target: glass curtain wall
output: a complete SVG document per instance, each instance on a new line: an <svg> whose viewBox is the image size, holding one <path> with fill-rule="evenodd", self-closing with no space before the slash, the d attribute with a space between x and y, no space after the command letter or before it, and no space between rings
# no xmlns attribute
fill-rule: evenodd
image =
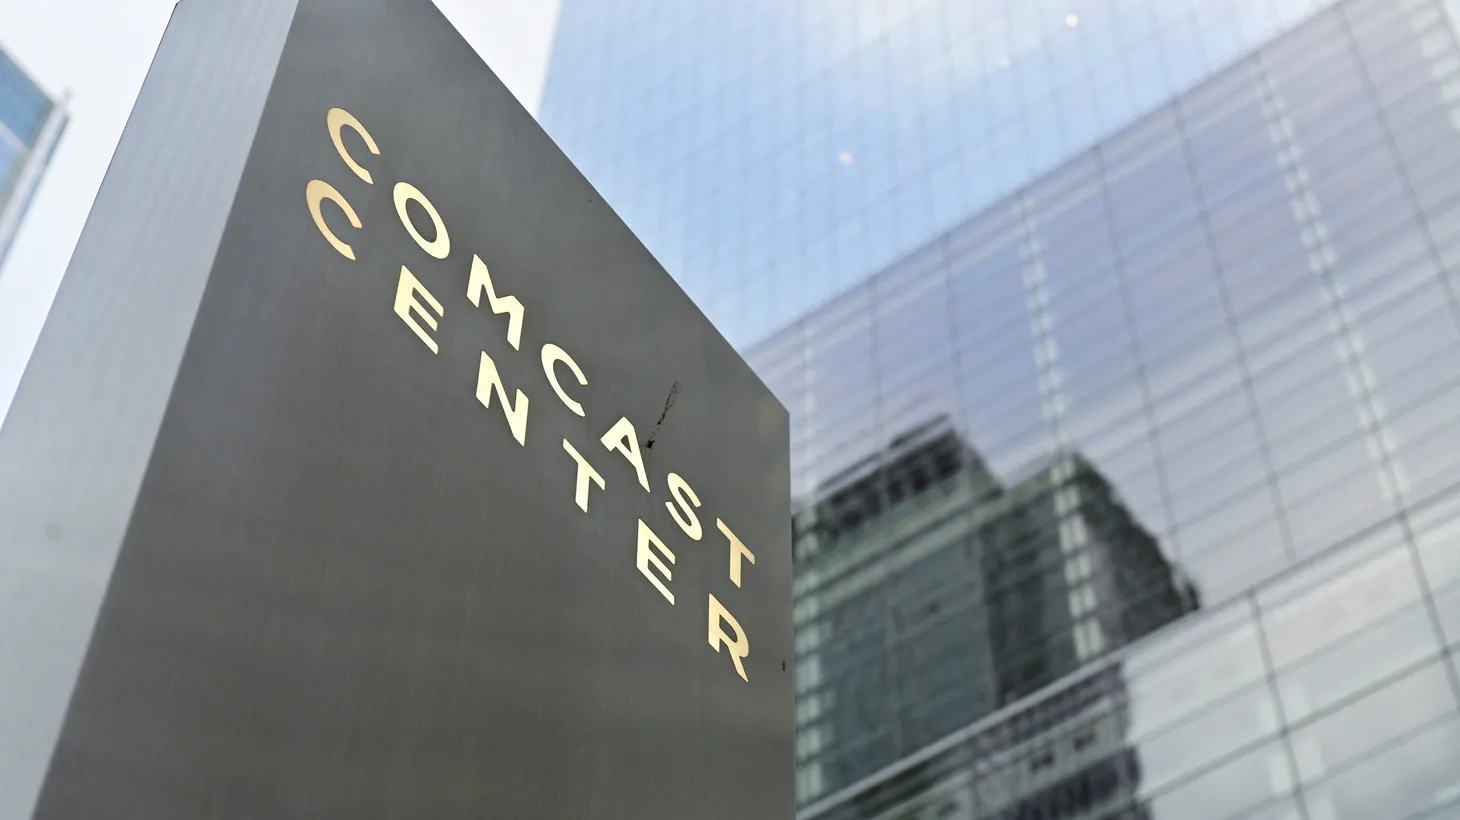
<svg viewBox="0 0 1460 820"><path fill-rule="evenodd" d="M1006 642L978 668L989 676L1006 657L1041 658L1013 704L999 697L1001 682L972 677L949 691L993 690L995 707L938 743L887 748L825 720L826 703L799 713L798 783L807 818L1034 817L1271 818L1402 818L1460 813L1460 718L1452 654L1460 631L1460 308L1455 294L1460 248L1460 52L1454 23L1440 2L1341 2L1013 193L749 351L749 358L793 411L794 483L806 517L816 515L836 477L860 463L892 460L892 442L930 417L946 417L996 485L1013 489L1042 474L1048 523L1021 536L1043 556L1018 567L1018 539L989 539L975 525L997 514L998 499L982 496L962 505L973 524L964 549L1006 567L1002 575L985 574L961 624ZM841 693L815 671L857 634L822 625L838 590L821 552L798 554L798 640L803 643L797 682L803 704ZM889 546L860 572L905 584L890 531L909 515L890 505L861 526ZM1003 584L1015 600L1055 600L1064 616L1022 615L1023 632L1002 632L993 613ZM1084 595L1085 554L1099 576L1140 580ZM1130 526L1101 525L1092 504L1120 512ZM1159 544L1160 561L1140 560L1141 532ZM1073 453L1089 470L1038 467ZM1143 629L1118 628L1127 609L1145 613ZM880 714L896 716L894 680ZM1098 474L1110 490L1096 492L1081 472Z"/></svg>
<svg viewBox="0 0 1460 820"><path fill-rule="evenodd" d="M631 0L563 0L539 117L546 128L643 241L734 344L749 345L991 204L1329 4L1330 0Z"/></svg>
<svg viewBox="0 0 1460 820"><path fill-rule="evenodd" d="M1460 687L1454 654L1460 631L1460 49L1452 0L1090 0L1083 2L565 0L541 117L552 134L791 409L796 506L797 782L803 820L1084 818L1377 820L1460 816Z"/></svg>

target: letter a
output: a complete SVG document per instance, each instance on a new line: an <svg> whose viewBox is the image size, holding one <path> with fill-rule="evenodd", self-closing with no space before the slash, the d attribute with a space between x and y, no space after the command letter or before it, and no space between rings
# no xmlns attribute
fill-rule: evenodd
<svg viewBox="0 0 1460 820"><path fill-rule="evenodd" d="M635 469L639 483L647 493L651 491L633 425L627 418L621 418L600 440L607 450L615 450L623 454Z"/></svg>

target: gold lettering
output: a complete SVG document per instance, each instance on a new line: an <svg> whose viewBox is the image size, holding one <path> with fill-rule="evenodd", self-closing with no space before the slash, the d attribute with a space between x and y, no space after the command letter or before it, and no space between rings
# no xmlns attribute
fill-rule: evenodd
<svg viewBox="0 0 1460 820"><path fill-rule="evenodd" d="M516 390L516 405L509 403L507 392L494 361L486 352L481 352L476 397L483 406L490 409L494 392L503 404L503 410L513 435L519 444L525 446L529 405L529 399L521 389Z"/></svg>
<svg viewBox="0 0 1460 820"><path fill-rule="evenodd" d="M353 115L341 108L332 108L327 115L327 123L332 141L339 155L355 174L368 184L373 184L373 179L370 173L353 158L343 144L342 129L347 126L362 138L368 150L378 157L380 152L374 139L358 120Z"/></svg>
<svg viewBox="0 0 1460 820"><path fill-rule="evenodd" d="M520 345L525 309L521 302L514 296L498 296L494 288L487 265L478 257L474 255L469 279L467 296L474 306L480 307L480 299L483 292L487 295L490 308L494 314L508 313L509 319L507 338L511 346L516 350L520 350Z"/></svg>
<svg viewBox="0 0 1460 820"><path fill-rule="evenodd" d="M646 492L651 492L650 487L632 423L626 417L621 419L602 437L601 441L608 450L616 450L624 455L634 467L639 482Z"/></svg>
<svg viewBox="0 0 1460 820"><path fill-rule="evenodd" d="M718 517L716 523L720 531L728 538L730 545L730 566L729 577L737 587L741 587L741 557L747 558L753 566L755 562L755 556Z"/></svg>
<svg viewBox="0 0 1460 820"><path fill-rule="evenodd" d="M665 581L672 580L671 570L650 548L650 543L668 560L669 564L675 563L675 555L650 529L643 521L639 519L636 561L637 568L659 591L672 606L675 600L674 596L656 574L650 570L651 564L662 576Z"/></svg>
<svg viewBox="0 0 1460 820"><path fill-rule="evenodd" d="M445 225L433 204L414 186L405 182L400 182L394 187L393 196L395 207L400 221L414 240L423 250L436 259L446 259L450 251L450 239ZM434 230L434 239L428 242L413 224L406 205L413 201L421 205L433 222Z"/></svg>
<svg viewBox="0 0 1460 820"><path fill-rule="evenodd" d="M698 508L701 504L700 500L684 479L676 473L670 472L667 479L670 492L674 498L674 502L666 502L665 506L680 527L692 540L699 541L702 537L702 527L692 508Z"/></svg>
<svg viewBox="0 0 1460 820"><path fill-rule="evenodd" d="M325 222L322 212L322 203L325 199L336 203L344 213L352 226L357 229L362 228L362 222L353 208L333 186L319 179L314 179L306 184L306 199L310 213L317 228L335 250L348 259L354 261L356 256L351 246L338 238Z"/></svg>
<svg viewBox="0 0 1460 820"><path fill-rule="evenodd" d="M438 317L444 317L444 309L440 302L435 299L406 267L402 266L393 310L414 332L433 353L439 353L438 344L416 319L418 315L432 331L438 329ZM434 314L426 309L426 305L430 307Z"/></svg>
<svg viewBox="0 0 1460 820"><path fill-rule="evenodd" d="M564 438L563 445L565 450L578 464L575 491L575 501L582 511L588 512L589 482L595 483L601 490L606 488L604 479L571 444L568 440Z"/></svg>
<svg viewBox="0 0 1460 820"><path fill-rule="evenodd" d="M542 348L541 359L544 372L553 389L562 402L574 413L582 418L586 415L582 405L568 396L561 386L554 367L556 363L561 362L567 365L581 386L587 386L587 378L573 359L559 345L548 343Z"/></svg>
<svg viewBox="0 0 1460 820"><path fill-rule="evenodd" d="M723 646L728 647L737 672L742 679L748 683L749 679L742 662L748 656L750 648L748 639L738 622L731 614L711 593L708 597L708 643L718 654ZM733 639L723 629L723 625L728 625L734 633Z"/></svg>

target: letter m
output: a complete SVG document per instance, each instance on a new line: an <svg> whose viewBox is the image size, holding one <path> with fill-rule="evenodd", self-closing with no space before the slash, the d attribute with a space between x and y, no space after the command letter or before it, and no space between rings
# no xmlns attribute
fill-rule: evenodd
<svg viewBox="0 0 1460 820"><path fill-rule="evenodd" d="M507 337L509 343L514 349L519 350L525 309L521 302L513 295L500 296L496 293L487 266L479 257L474 254L468 287L468 297L474 306L479 307L482 293L487 295L490 308L495 314L509 314L509 323Z"/></svg>

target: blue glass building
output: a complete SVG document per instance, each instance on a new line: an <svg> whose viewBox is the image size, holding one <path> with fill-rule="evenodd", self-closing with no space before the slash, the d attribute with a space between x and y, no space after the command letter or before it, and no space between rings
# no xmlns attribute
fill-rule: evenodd
<svg viewBox="0 0 1460 820"><path fill-rule="evenodd" d="M702 0L564 0L539 118L713 320L737 344L752 343L1148 111L1326 5L1322 0L756 0L728 4Z"/></svg>
<svg viewBox="0 0 1460 820"><path fill-rule="evenodd" d="M791 409L797 518L797 782L803 820L1147 819L1392 820L1460 817L1460 296L1460 5L1448 0L982 0L804 0L726 4L680 0L565 0L541 117L551 133Z"/></svg>
<svg viewBox="0 0 1460 820"><path fill-rule="evenodd" d="M46 93L9 55L0 50L0 264L4 260L43 173L65 126L66 118L63 107Z"/></svg>

